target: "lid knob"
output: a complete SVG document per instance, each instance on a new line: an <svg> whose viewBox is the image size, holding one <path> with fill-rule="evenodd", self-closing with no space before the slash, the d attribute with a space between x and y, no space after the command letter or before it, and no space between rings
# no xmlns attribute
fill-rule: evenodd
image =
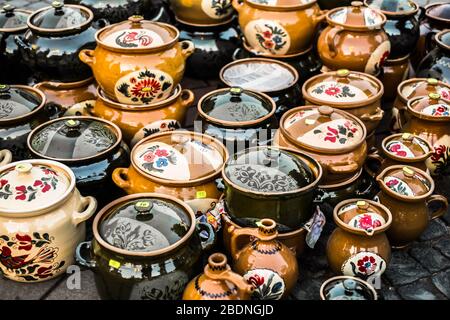
<svg viewBox="0 0 450 320"><path fill-rule="evenodd" d="M32 168L32 164L30 163L20 163L15 166L15 170L20 173L28 173L30 172Z"/></svg>
<svg viewBox="0 0 450 320"><path fill-rule="evenodd" d="M351 6L356 7L361 7L365 4L361 1L352 1L351 4Z"/></svg>
<svg viewBox="0 0 450 320"><path fill-rule="evenodd" d="M11 13L15 10L15 6L14 6L10 4L7 4L2 7L2 8L5 13Z"/></svg>
<svg viewBox="0 0 450 320"><path fill-rule="evenodd" d="M347 69L341 69L336 72L339 77L347 77L350 73L351 72Z"/></svg>
<svg viewBox="0 0 450 320"><path fill-rule="evenodd" d="M76 129L80 127L80 121L72 119L65 121L65 125L70 129Z"/></svg>
<svg viewBox="0 0 450 320"><path fill-rule="evenodd" d="M8 93L10 89L10 86L4 84L0 84L0 94L3 93Z"/></svg>
<svg viewBox="0 0 450 320"><path fill-rule="evenodd" d="M141 24L141 21L145 20L144 19L144 17L140 15L135 15L131 16L127 19L133 24Z"/></svg>
<svg viewBox="0 0 450 320"><path fill-rule="evenodd" d="M331 107L327 106L320 106L318 109L319 113L322 115L326 116L330 116L334 111L335 110Z"/></svg>
<svg viewBox="0 0 450 320"><path fill-rule="evenodd" d="M151 213L151 211L153 207L153 203L149 201L139 201L135 203L134 208L137 212L137 214L136 218L139 220L147 220L152 218L153 216Z"/></svg>
<svg viewBox="0 0 450 320"><path fill-rule="evenodd" d="M428 78L427 81L428 84L433 85L433 86L438 84L438 80L434 78Z"/></svg>
<svg viewBox="0 0 450 320"><path fill-rule="evenodd" d="M221 253L215 253L211 255L210 255L208 259L208 266L210 271L213 272L219 273L225 270L226 270L227 264L227 259L225 255Z"/></svg>
<svg viewBox="0 0 450 320"><path fill-rule="evenodd" d="M369 207L369 203L363 200L360 200L359 202L358 200L356 206L357 204L358 209L363 210L367 210Z"/></svg>
<svg viewBox="0 0 450 320"><path fill-rule="evenodd" d="M356 289L356 285L357 285L355 280L351 279L347 279L343 281L343 285L346 291L354 291Z"/></svg>
<svg viewBox="0 0 450 320"><path fill-rule="evenodd" d="M412 134L408 133L403 133L402 135L402 139L406 141L412 141L414 137Z"/></svg>
<svg viewBox="0 0 450 320"><path fill-rule="evenodd" d="M415 173L415 171L411 168L406 166L404 167L403 168L403 172L406 177L413 177Z"/></svg>
<svg viewBox="0 0 450 320"><path fill-rule="evenodd" d="M436 93L430 93L429 96L429 98L435 100L439 100L441 98L440 94Z"/></svg>
<svg viewBox="0 0 450 320"><path fill-rule="evenodd" d="M231 95L241 95L242 91L242 88L238 87L234 87L230 88L230 91Z"/></svg>
<svg viewBox="0 0 450 320"><path fill-rule="evenodd" d="M277 226L275 221L271 219L262 219L257 223L258 227L258 233L263 237L272 236L276 234L277 234Z"/></svg>
<svg viewBox="0 0 450 320"><path fill-rule="evenodd" d="M64 4L62 2L58 1L53 1L51 5L52 5L53 8L58 9L59 9L63 8Z"/></svg>

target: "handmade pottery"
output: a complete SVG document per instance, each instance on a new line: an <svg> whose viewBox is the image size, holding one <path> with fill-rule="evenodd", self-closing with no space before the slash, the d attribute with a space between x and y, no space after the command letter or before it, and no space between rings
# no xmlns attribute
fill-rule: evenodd
<svg viewBox="0 0 450 320"><path fill-rule="evenodd" d="M194 44L189 41L178 41L179 31L171 25L143 20L143 16L132 16L126 21L103 28L96 35L97 46L95 50L82 50L79 55L81 60L92 68L96 80L106 96L111 100L122 103L138 105L149 104L167 99L179 83L183 75L185 67L185 60L194 52Z"/></svg>
<svg viewBox="0 0 450 320"><path fill-rule="evenodd" d="M301 103L301 91L298 83L299 77L298 72L291 65L276 60L264 58L248 58L235 61L223 67L220 73L220 78L224 84L230 87L240 87L244 89L262 92L266 94L272 98L276 105L275 115L279 120L285 111L297 106Z"/></svg>
<svg viewBox="0 0 450 320"><path fill-rule="evenodd" d="M450 85L450 30L445 30L440 32L435 36L435 40L437 44L435 48L422 60L417 68L416 73L418 77L423 77L434 78L442 81Z"/></svg>
<svg viewBox="0 0 450 320"><path fill-rule="evenodd" d="M220 253L214 253L208 257L208 263L205 267L203 273L195 277L186 287L183 294L183 300L249 300L253 291L253 286L245 281L243 277L232 271L230 267L227 263L227 259L225 255Z"/></svg>
<svg viewBox="0 0 450 320"><path fill-rule="evenodd" d="M222 167L228 156L228 153L224 145L214 138L198 133L186 131L174 131L172 132L163 132L152 135L142 140L135 145L131 153L131 166L127 168L119 168L114 171L112 177L114 182L128 194L147 192L156 192L174 196L184 201L192 207L196 213L200 214L206 211L217 202L221 195L214 181L220 174Z"/></svg>
<svg viewBox="0 0 450 320"><path fill-rule="evenodd" d="M399 165L401 164L427 171L427 167L425 162L434 152L432 145L427 140L415 135L408 133L402 133L398 134L394 134L387 137L381 143L382 153L377 152L369 154L366 161L365 166L366 171L371 175L375 177L386 168L393 165Z"/></svg>
<svg viewBox="0 0 450 320"><path fill-rule="evenodd" d="M61 2L55 1L52 6L43 8L31 14L28 20L28 24L29 30L22 36L15 36L15 41L18 45L23 63L29 66L34 72L33 76L40 81L54 81L73 82L80 81L89 77L92 75L91 70L78 59L79 50L95 47L95 39L94 35L97 30L93 23L93 13L86 7L75 5L65 5Z"/></svg>
<svg viewBox="0 0 450 320"><path fill-rule="evenodd" d="M322 177L322 169L318 162L306 154L292 150L269 147L256 147L243 150L231 156L222 170L222 175L224 182L224 200L227 205L228 212L234 221L243 226L253 226L256 221L268 217L276 221L280 232L289 232L299 229L312 217L314 208L312 201L314 197L314 192Z"/></svg>
<svg viewBox="0 0 450 320"><path fill-rule="evenodd" d="M197 0L186 2L188 1L176 0L170 0L171 9L173 10L176 17L176 20L182 23L198 26L215 26L229 22L232 20L234 11L230 0Z"/></svg>
<svg viewBox="0 0 450 320"><path fill-rule="evenodd" d="M410 55L415 49L420 36L419 27L420 29L419 22L415 15L419 12L419 6L414 2L410 0L364 0L365 5L371 8L379 10L386 16L387 20L383 28L387 35L391 44L391 50L389 58L394 60Z"/></svg>
<svg viewBox="0 0 450 320"><path fill-rule="evenodd" d="M186 61L186 75L194 78L203 79L215 79L221 68L228 63L232 61L233 54L241 45L241 40L239 31L233 22L216 26L192 26L179 23L178 26L180 33L180 40L188 40L194 43L195 49L193 53ZM222 4L227 1L215 0L211 0Z"/></svg>
<svg viewBox="0 0 450 320"><path fill-rule="evenodd" d="M393 218L391 228L386 232L393 247L403 247L418 239L421 234L426 230L430 220L438 218L446 213L448 205L448 201L444 196L438 195L432 195L435 186L432 178L425 172L419 169L401 165L397 165L386 168L377 178L381 191L378 195L379 201L390 209ZM429 207L434 203L438 203L440 208L431 213Z"/></svg>
<svg viewBox="0 0 450 320"><path fill-rule="evenodd" d="M0 166L2 166L8 164L12 161L12 154L9 150L3 149L5 150L0 150Z"/></svg>
<svg viewBox="0 0 450 320"><path fill-rule="evenodd" d="M320 296L321 300L377 300L378 296L375 289L367 282L355 277L347 276L339 276L328 279L322 285L320 289Z"/></svg>
<svg viewBox="0 0 450 320"><path fill-rule="evenodd" d="M285 113L280 122L280 128L276 133L274 139L274 145L296 149L312 157L319 162L324 171L324 175L321 184L326 185L331 185L344 182L355 175L362 167L367 155L366 129L363 123L354 116L344 111L325 106L305 106L292 109Z"/></svg>
<svg viewBox="0 0 450 320"><path fill-rule="evenodd" d="M278 127L278 123L274 115L276 108L275 102L268 95L258 92L244 89L237 87L229 88L219 89L206 94L198 101L198 116L197 120L201 121L202 127L202 132L217 139L225 144L230 154L235 153L247 148L262 145L266 145L270 144L274 130Z"/></svg>
<svg viewBox="0 0 450 320"><path fill-rule="evenodd" d="M194 96L193 92L187 89L182 89L179 84L170 96L165 100L147 105L134 105L118 103L107 98L102 90L98 87L98 98L94 109L89 112L93 115L111 121L120 127L123 134L123 139L131 147L144 138L156 133L180 129L184 121L187 110L194 103Z"/></svg>
<svg viewBox="0 0 450 320"><path fill-rule="evenodd" d="M96 216L93 223L94 240L82 243L77 248L76 255L77 261L82 265L91 269L94 273L96 286L101 299L128 300L177 300L181 298L185 287L191 278L199 272L199 260L203 249L209 249L215 234L208 224L197 224L193 210L180 200L164 194L144 193L119 198L102 209ZM205 226L209 237L201 242L198 232Z"/></svg>
<svg viewBox="0 0 450 320"><path fill-rule="evenodd" d="M379 76L379 80L383 83L384 92L383 97L383 101L388 102L393 101L397 95L397 89L400 84L407 79L410 71L410 62L409 55L405 56L405 57L397 59L388 59L386 60L381 73Z"/></svg>
<svg viewBox="0 0 450 320"><path fill-rule="evenodd" d="M239 24L247 42L252 49L256 52L278 56L296 54L308 49L312 44L317 25L324 19L324 15L317 4L315 0L276 0L272 1L258 0L244 0L241 2L234 0L231 2L238 13L239 20Z"/></svg>
<svg viewBox="0 0 450 320"><path fill-rule="evenodd" d="M244 279L255 287L252 298L260 300L277 300L288 296L291 291L294 287L299 275L299 270L297 260L293 252L285 245L277 239L278 233L275 221L268 219L262 219L258 228L249 228L233 229L231 232L231 254L233 258L233 269L239 274L243 275ZM251 242L242 247L238 247L238 239L243 236L250 236L256 238Z"/></svg>
<svg viewBox="0 0 450 320"><path fill-rule="evenodd" d="M0 269L5 277L11 280L30 283L48 280L65 273L66 269L74 263L74 252L77 244L85 238L85 221L93 215L97 206L96 200L92 197L82 197L75 186L75 176L67 166L57 162L39 159L15 162L0 168L0 194L2 198L0 209Z"/></svg>
<svg viewBox="0 0 450 320"><path fill-rule="evenodd" d="M338 204L335 208L333 213L333 217L337 227L330 236L326 248L328 263L334 273L356 277L366 280L371 277L376 276L381 276L384 272L391 259L391 248L387 237L385 233L390 227L392 222L392 215L389 209L385 206L377 202L369 200L349 199Z"/></svg>
<svg viewBox="0 0 450 320"><path fill-rule="evenodd" d="M306 104L323 105L344 110L362 120L367 129L368 135L375 131L383 117L384 112L381 108L381 99L384 93L384 85L376 78L367 74L342 69L335 72L329 72L318 75L306 81L302 89L303 98L305 99Z"/></svg>
<svg viewBox="0 0 450 320"><path fill-rule="evenodd" d="M337 70L345 68L350 70L362 72L373 75L378 75L385 61L388 57L390 53L391 47L388 36L383 29L386 20L386 16L380 12L370 8L364 7L362 2L358 1L353 1L352 6L339 8L334 9L328 12L327 17L328 26L320 35L317 46L319 55L325 66L332 70Z"/></svg>

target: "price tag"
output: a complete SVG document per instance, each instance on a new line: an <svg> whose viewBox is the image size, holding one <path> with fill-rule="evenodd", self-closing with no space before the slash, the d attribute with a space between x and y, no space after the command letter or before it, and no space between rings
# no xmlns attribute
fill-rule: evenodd
<svg viewBox="0 0 450 320"><path fill-rule="evenodd" d="M110 259L109 262L109 266L115 268L115 269L119 269L120 265L121 266L120 262L116 261L117 260Z"/></svg>
<svg viewBox="0 0 450 320"><path fill-rule="evenodd" d="M202 199L206 198L207 195L206 191L197 191L196 194L196 198L198 199Z"/></svg>

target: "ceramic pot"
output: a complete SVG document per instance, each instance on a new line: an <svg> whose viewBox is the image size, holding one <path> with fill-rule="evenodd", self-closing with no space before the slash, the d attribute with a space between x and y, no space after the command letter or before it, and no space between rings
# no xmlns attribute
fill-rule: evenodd
<svg viewBox="0 0 450 320"><path fill-rule="evenodd" d="M96 80L106 96L111 100L126 104L132 104L136 105L149 104L167 99L173 90L180 82L184 72L186 59L194 50L194 44L189 41L178 41L179 31L171 25L143 20L143 16L132 16L126 21L103 28L96 35L97 46L95 50L82 50L79 55L81 60L92 68Z"/></svg>
<svg viewBox="0 0 450 320"><path fill-rule="evenodd" d="M279 232L289 232L299 229L312 217L314 208L312 201L314 197L314 193L322 177L322 169L318 162L306 154L292 150L269 147L256 147L243 150L231 156L222 170L222 175L224 182L224 200L227 205L228 212L235 222L243 226L254 226L255 222L267 217L274 219L277 223Z"/></svg>
<svg viewBox="0 0 450 320"><path fill-rule="evenodd" d="M119 126L123 134L124 141L131 147L144 138L159 132L169 131L179 129L184 121L187 110L193 103L195 98L193 92L187 89L182 89L179 84L168 99L147 105L137 105L122 104L111 100L107 98L102 90L98 87L98 98L94 109L90 113L93 115L113 122Z"/></svg>
<svg viewBox="0 0 450 320"><path fill-rule="evenodd" d="M272 98L276 105L275 115L279 120L284 112L294 107L298 106L301 102L301 91L298 82L299 78L298 73L293 67L286 63L271 59L263 58L248 58L235 61L224 66L220 72L220 78L224 84L230 87L240 87L247 90L259 91L266 94Z"/></svg>
<svg viewBox="0 0 450 320"><path fill-rule="evenodd" d="M391 46L391 52L389 58L394 60L410 55L415 49L420 36L419 27L420 29L419 22L416 16L419 11L419 6L414 2L410 0L364 0L365 5L371 8L379 10L386 16L387 20L384 26L384 30L388 36Z"/></svg>
<svg viewBox="0 0 450 320"><path fill-rule="evenodd" d="M349 276L357 277L366 280L370 277L375 276L381 276L389 263L391 258L391 248L387 237L385 233L390 227L392 222L392 215L389 209L383 205L375 201L355 199L349 199L338 204L335 208L333 213L333 217L337 227L333 232L329 238L326 249L328 264L334 273Z"/></svg>
<svg viewBox="0 0 450 320"><path fill-rule="evenodd" d="M344 111L324 106L305 106L295 108L290 110L284 114L280 122L280 129L276 132L273 144L279 146L291 148L302 151L312 157L319 162L324 171L324 175L321 184L326 185L338 184L346 181L357 173L362 167L367 155L366 129L363 123L358 119L352 115Z"/></svg>
<svg viewBox="0 0 450 320"><path fill-rule="evenodd" d="M131 166L127 168L119 168L114 171L112 177L114 182L128 194L147 192L153 192L162 193L176 197L184 201L192 207L196 213L202 213L206 211L217 202L221 195L214 181L220 174L222 167L228 156L225 146L217 140L206 135L187 131L175 131L158 133L144 139L135 145L131 154Z"/></svg>
<svg viewBox="0 0 450 320"><path fill-rule="evenodd" d="M386 20L386 16L380 12L370 8L364 7L362 2L357 1L353 1L350 7L337 8L328 12L327 17L328 26L320 35L317 46L319 55L325 66L332 70L347 69L362 72L373 75L378 75L383 67L384 62L390 54L391 47L388 36L383 29Z"/></svg>
<svg viewBox="0 0 450 320"><path fill-rule="evenodd" d="M302 88L302 93L306 103L321 106L323 105L347 111L362 121L367 129L368 135L372 134L378 126L383 118L384 112L381 108L381 99L384 93L384 86L378 79L370 75L352 71L346 69L342 69L335 72L329 72L318 75L306 81Z"/></svg>
<svg viewBox="0 0 450 320"><path fill-rule="evenodd" d="M198 101L198 115L197 120L202 122L202 132L217 139L225 144L230 154L235 153L247 148L262 145L269 145L272 139L273 131L278 127L278 123L274 115L276 107L275 103L270 97L265 94L254 91L242 89L238 87L219 89L206 94Z"/></svg>
<svg viewBox="0 0 450 320"><path fill-rule="evenodd" d="M428 141L418 136L408 133L393 134L387 137L382 141L382 155L378 152L372 153L368 155L365 165L365 169L371 176L375 177L386 168L393 165L405 165L426 171L427 167L425 162L433 153L434 149Z"/></svg>
<svg viewBox="0 0 450 320"><path fill-rule="evenodd" d="M74 263L74 254L77 244L85 238L85 221L93 215L97 206L96 200L92 197L82 197L75 186L75 177L71 170L66 166L57 162L40 159L15 162L0 168L0 192L2 199L0 210L0 268L4 276L11 280L30 283L48 280L65 273L66 269Z"/></svg>
<svg viewBox="0 0 450 320"><path fill-rule="evenodd" d="M218 0L196 0L189 2L178 0L170 0L170 4L178 22L195 26L205 26L212 27L230 22L233 18L234 11L230 0L226 0L222 1Z"/></svg>
<svg viewBox="0 0 450 320"><path fill-rule="evenodd" d="M387 102L392 101L396 98L397 94L397 89L400 84L407 79L410 71L410 62L409 55L405 56L405 57L397 59L390 59L386 60L381 73L379 79L383 84L384 89L383 100Z"/></svg>
<svg viewBox="0 0 450 320"><path fill-rule="evenodd" d="M255 287L252 298L260 300L276 300L287 297L294 287L299 275L299 270L297 260L293 252L285 245L277 239L278 233L275 221L268 219L262 219L258 228L249 228L233 229L231 232L231 254L233 258L233 269L238 273L243 275L244 279ZM250 236L256 239L242 247L238 247L238 239L243 236L247 237Z"/></svg>
<svg viewBox="0 0 450 320"><path fill-rule="evenodd" d="M386 232L393 247L404 247L417 240L426 229L430 220L438 218L446 213L448 205L447 199L443 196L439 195L432 195L435 186L432 178L426 173L420 169L399 165L386 168L377 178L381 191L378 195L380 202L389 208L393 217L391 228ZM436 202L441 207L430 214L429 206Z"/></svg>
<svg viewBox="0 0 450 320"><path fill-rule="evenodd" d="M435 38L437 45L427 56L426 55L417 68L416 73L418 77L422 77L435 78L444 82L450 85L450 30L445 30L436 34Z"/></svg>
<svg viewBox="0 0 450 320"><path fill-rule="evenodd" d="M28 28L27 24L27 20L32 11L17 9L13 6L8 4L3 6L2 10L0 13L0 64L2 67L2 71L0 77L0 83L13 84L26 84L28 76L30 76L31 72L28 67L20 63L21 59L19 49L14 40L15 35L24 35Z"/></svg>
<svg viewBox="0 0 450 320"><path fill-rule="evenodd" d="M54 81L73 82L80 81L89 77L92 75L91 70L79 60L78 55L80 50L95 47L95 35L97 25L92 24L93 18L93 12L83 6L73 5L65 5L61 2L55 1L52 6L43 8L31 14L27 22L29 29L23 36L15 36L15 41L18 45L23 63L30 67L38 81ZM105 22L99 22L100 26Z"/></svg>
<svg viewBox="0 0 450 320"><path fill-rule="evenodd" d="M247 42L252 49L256 52L275 56L297 54L309 48L312 44L316 27L325 17L315 0L310 1L296 0L278 0L269 2L262 0L244 0L241 2L234 0L231 2L238 13L239 20L239 24Z"/></svg>
<svg viewBox="0 0 450 320"><path fill-rule="evenodd" d="M90 110L94 108L97 97L97 87L94 78L91 77L81 81L64 83L65 82L56 82L48 81L37 83L34 87L42 91L47 98L47 103L55 104L60 109L64 110L64 116L84 116L88 115Z"/></svg>
<svg viewBox="0 0 450 320"><path fill-rule="evenodd" d="M191 77L201 79L216 79L221 68L228 63L232 61L233 54L241 45L241 41L238 29L232 22L226 24L222 24L217 26L193 26L182 24L177 24L180 31L180 40L188 40L194 43L195 49L193 53L186 62L186 74ZM227 1L211 0L223 3Z"/></svg>
<svg viewBox="0 0 450 320"><path fill-rule="evenodd" d="M215 253L208 257L208 263L204 269L204 273L197 276L189 282L184 291L183 296L183 300L249 300L253 291L253 286L247 283L242 276L233 272L227 263L227 259L225 255L220 253Z"/></svg>
<svg viewBox="0 0 450 320"><path fill-rule="evenodd" d="M0 150L0 166L2 166L8 164L12 161L12 153L8 150L4 149L6 150Z"/></svg>
<svg viewBox="0 0 450 320"><path fill-rule="evenodd" d="M378 296L375 289L367 282L355 277L347 276L339 276L328 279L322 285L320 289L320 296L321 300L377 300Z"/></svg>
<svg viewBox="0 0 450 320"><path fill-rule="evenodd" d="M185 287L191 278L199 272L199 261L203 249L208 249L213 241L214 233L208 224L200 225L196 223L195 216L191 208L181 201L173 197L163 194L143 193L119 198L102 209L96 216L93 223L93 229L94 237L92 242L84 242L77 247L76 256L78 262L82 265L89 268L94 272L96 286L101 299L128 300L177 300L181 298ZM200 229L207 226L208 238L202 242L198 234Z"/></svg>

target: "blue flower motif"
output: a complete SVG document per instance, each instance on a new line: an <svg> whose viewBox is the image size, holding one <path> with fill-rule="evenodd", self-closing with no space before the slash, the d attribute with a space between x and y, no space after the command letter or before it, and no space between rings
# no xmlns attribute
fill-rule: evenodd
<svg viewBox="0 0 450 320"><path fill-rule="evenodd" d="M159 158L156 162L156 166L159 167L164 167L168 165L168 161L167 158Z"/></svg>
<svg viewBox="0 0 450 320"><path fill-rule="evenodd" d="M276 44L280 44L283 40L282 37L281 37L277 35L278 36L274 36L273 39L273 40Z"/></svg>

